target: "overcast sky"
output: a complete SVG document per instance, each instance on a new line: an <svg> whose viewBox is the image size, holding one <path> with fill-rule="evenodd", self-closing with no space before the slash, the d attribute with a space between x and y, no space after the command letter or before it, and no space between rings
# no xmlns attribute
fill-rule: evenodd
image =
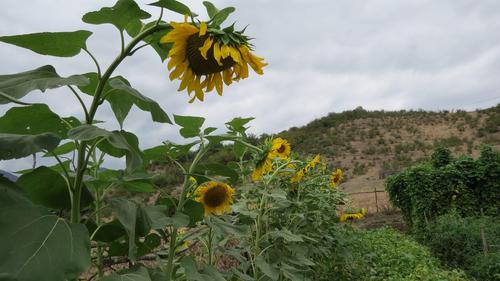
<svg viewBox="0 0 500 281"><path fill-rule="evenodd" d="M339 112L361 106L367 109L397 110L402 109L465 109L470 110L492 106L500 101L500 0L333 0L235 0L231 1L213 0L217 7L232 5L237 9L228 22L235 21L240 28L248 24L246 33L254 39L255 53L265 58L269 64L262 77L252 72L250 78L225 88L222 98L213 93L207 95L205 102L188 103L187 93L177 93L178 81L170 82L166 66L152 49L145 48L123 63L114 74L126 76L131 84L142 93L158 101L168 114L205 116L207 125L219 127L236 116L257 118L251 124L253 133L275 133L293 126L300 126L331 112ZM109 65L119 51L119 35L112 25L89 25L81 22L81 16L86 12L113 5L115 1L101 0L32 0L28 1L2 0L0 4L0 36L47 31L70 31L85 29L94 32L87 44L103 66ZM0 74L18 73L48 64L54 65L60 75L65 76L94 71L94 66L85 52L73 58L59 58L39 55L27 50L0 43ZM143 148L154 146L167 139L178 140L177 128L164 124L153 124L147 113L132 108L123 128L138 134ZM24 98L25 102L45 102L61 116L83 116L73 96L64 88L43 93L35 92ZM108 106L100 107L97 118L108 122L103 126L109 129L119 128ZM0 169L13 170L23 168L29 161L0 161ZM184 1L205 20L207 15L200 1ZM167 13L167 20L181 21L183 16ZM155 17L159 12L155 7L141 6ZM0 106L0 115L4 114L9 106ZM140 0L142 4L153 2Z"/></svg>

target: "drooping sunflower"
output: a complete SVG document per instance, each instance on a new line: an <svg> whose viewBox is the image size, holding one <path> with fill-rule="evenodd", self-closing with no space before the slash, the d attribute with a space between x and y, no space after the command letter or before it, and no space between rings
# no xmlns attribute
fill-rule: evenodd
<svg viewBox="0 0 500 281"><path fill-rule="evenodd" d="M319 154L318 153L309 163L308 161L307 165L295 173L295 175L291 178L291 182L293 183L297 183L308 173L312 170L321 162L321 158Z"/></svg>
<svg viewBox="0 0 500 281"><path fill-rule="evenodd" d="M229 85L234 81L247 78L249 74L248 70L249 66L258 74L263 74L263 68L268 64L263 62L264 59L253 54L251 48L248 37L243 34L244 30L240 31L234 31L234 25L220 30L219 25L208 24L204 22L196 23L188 21L186 15L184 23L170 22L172 30L160 39L160 43L174 43L168 55L170 59L168 63L169 76L171 80L179 79L181 83L178 91L187 90L190 97L194 91L190 103L197 99L203 102L205 93L215 89L220 96L223 92L223 84Z"/></svg>
<svg viewBox="0 0 500 281"><path fill-rule="evenodd" d="M291 149L291 147L287 140L284 139L280 137L273 139L271 148L269 154L269 158L273 159L277 157L282 159L286 159L290 157Z"/></svg>
<svg viewBox="0 0 500 281"><path fill-rule="evenodd" d="M358 220L362 219L365 215L366 214L366 210L365 208L361 208L358 212L347 211L342 214L339 220L341 221L339 222L351 221Z"/></svg>
<svg viewBox="0 0 500 281"><path fill-rule="evenodd" d="M204 183L198 187L195 191L196 201L203 204L206 216L213 214L220 215L231 211L231 207L233 200L234 189L225 183L213 181L209 181Z"/></svg>
<svg viewBox="0 0 500 281"><path fill-rule="evenodd" d="M343 175L342 170L337 168L330 176L330 186L331 188L335 188L339 185L343 178Z"/></svg>

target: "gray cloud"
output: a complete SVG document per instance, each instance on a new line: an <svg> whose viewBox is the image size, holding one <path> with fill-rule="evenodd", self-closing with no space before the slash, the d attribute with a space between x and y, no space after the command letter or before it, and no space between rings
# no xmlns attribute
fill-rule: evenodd
<svg viewBox="0 0 500 281"><path fill-rule="evenodd" d="M369 109L383 109L390 110L417 108L433 110L459 108L472 109L494 105L500 101L500 37L495 35L500 28L500 2L496 0L410 0L406 1L388 0L363 1L359 0L297 0L281 1L261 0L245 1L213 0L217 6L232 5L238 9L232 18L241 28L248 24L247 33L254 38L255 52L270 62L263 76L252 74L250 78L225 88L223 98L211 92L203 103L187 104L187 94L177 92L178 81L170 82L166 68L152 50L144 50L136 54L117 69L116 74L123 75L142 93L158 101L167 112L183 115L199 115L205 117L208 126L222 127L225 122L236 116L255 117L251 131L258 134L278 132L292 126L301 126L330 112L351 109L359 105ZM114 1L62 0L37 0L28 2L0 1L0 34L5 35L47 31L65 31L88 29L94 32L88 45L103 65L109 65L119 49L119 36L112 26L95 26L83 24L80 19L85 12L113 5ZM39 56L26 50L0 43L0 73L15 73L47 64L53 64L62 76L93 71L95 67L85 54L69 59ZM125 129L138 133L142 147L154 146L167 139L181 141L174 126L152 123L148 114L134 108L125 122ZM71 115L82 117L81 111L69 93L63 88L43 94L33 93L24 100L31 102L48 102L52 109L64 116ZM105 104L98 114L98 119L107 120L105 127L111 129L118 127L109 106ZM2 161L0 168L11 170L20 169L30 161ZM205 15L201 1L184 1L201 15ZM168 19L180 21L183 16L167 13ZM157 17L157 9L146 7L150 13ZM0 115L7 110L8 106L0 106ZM112 160L109 165L118 165L119 161ZM137 1L145 4L152 1Z"/></svg>

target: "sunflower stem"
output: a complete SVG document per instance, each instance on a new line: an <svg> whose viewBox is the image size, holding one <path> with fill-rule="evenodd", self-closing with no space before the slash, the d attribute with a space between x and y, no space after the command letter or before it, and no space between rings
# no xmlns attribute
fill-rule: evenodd
<svg viewBox="0 0 500 281"><path fill-rule="evenodd" d="M188 170L188 173L185 174L184 179L182 191L176 210L176 211L181 211L184 205L185 200L187 196L188 188L190 185L190 179L189 181L190 176L194 171L197 165L201 159L205 152L205 148L203 138L200 147L191 164ZM178 227L172 226L172 231L170 235L169 252L166 268L166 272L169 280L174 280L175 276L173 269L173 262L175 254L175 251L177 247L177 233Z"/></svg>
<svg viewBox="0 0 500 281"><path fill-rule="evenodd" d="M92 124L98 108L101 103L101 97L106 84L114 71L127 56L128 53L141 41L146 37L158 31L170 28L170 26L166 24L159 24L145 30L136 36L123 50L111 64L99 80L95 91L93 100L89 110L88 111L88 117L86 121L87 124ZM70 195L71 199L71 223L80 223L80 208L81 194L83 186L83 177L86 171L89 157L86 155L88 143L87 141L81 141L78 147L76 171L76 174L73 187L73 191ZM96 146L92 146L88 152L91 153Z"/></svg>

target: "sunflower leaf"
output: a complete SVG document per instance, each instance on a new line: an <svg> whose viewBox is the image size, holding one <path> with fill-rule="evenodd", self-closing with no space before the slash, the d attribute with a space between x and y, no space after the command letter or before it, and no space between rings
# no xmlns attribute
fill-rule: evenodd
<svg viewBox="0 0 500 281"><path fill-rule="evenodd" d="M55 135L51 133L44 133L36 135L8 134L0 133L0 160L5 160L22 158L44 150L50 151L57 147L61 139Z"/></svg>
<svg viewBox="0 0 500 281"><path fill-rule="evenodd" d="M129 25L137 26L140 22L141 19L146 19L151 17L150 14L140 9L136 2L132 0L118 0L113 7L106 7L102 8L98 11L89 12L84 15L82 19L85 23L94 24L98 25L101 24L111 24L115 26L118 30L122 31L126 29Z"/></svg>
<svg viewBox="0 0 500 281"><path fill-rule="evenodd" d="M235 11L235 8L233 7L228 7L221 10L214 15L211 20L211 23L216 26L220 26L228 17L229 15Z"/></svg>
<svg viewBox="0 0 500 281"><path fill-rule="evenodd" d="M174 115L174 120L177 125L181 126L180 133L184 138L188 138L195 137L199 135L201 131L200 130L205 120L206 119L202 117L188 116Z"/></svg>
<svg viewBox="0 0 500 281"><path fill-rule="evenodd" d="M0 41L20 47L28 49L39 54L62 57L71 57L79 54L81 50L86 48L86 40L91 36L92 32L84 30L80 30L72 32L47 32L8 36L4 36L0 37Z"/></svg>
<svg viewBox="0 0 500 281"><path fill-rule="evenodd" d="M67 85L85 86L89 82L87 78L81 75L76 75L65 78L59 76L53 66L49 65L45 65L36 69L14 74L0 75L0 92L15 99L19 99L25 96L32 91L39 90L43 92L48 89L58 88ZM0 96L0 104L6 104L12 101L4 97Z"/></svg>
<svg viewBox="0 0 500 281"><path fill-rule="evenodd" d="M207 1L203 1L203 5L206 7L207 13L210 18L213 18L219 11L211 2Z"/></svg>
<svg viewBox="0 0 500 281"><path fill-rule="evenodd" d="M189 15L193 17L199 16L198 15L190 10L189 7L177 1L173 0L161 0L150 4L149 5L168 9L169 10L178 13L182 15Z"/></svg>
<svg viewBox="0 0 500 281"><path fill-rule="evenodd" d="M0 224L3 228L0 232L0 272L2 272L0 279L7 280L40 281L69 280L75 279L91 265L90 252L90 244L88 232L84 225L69 223L43 207L35 205L24 196L16 185L0 177ZM9 276L11 279L4 278Z"/></svg>

